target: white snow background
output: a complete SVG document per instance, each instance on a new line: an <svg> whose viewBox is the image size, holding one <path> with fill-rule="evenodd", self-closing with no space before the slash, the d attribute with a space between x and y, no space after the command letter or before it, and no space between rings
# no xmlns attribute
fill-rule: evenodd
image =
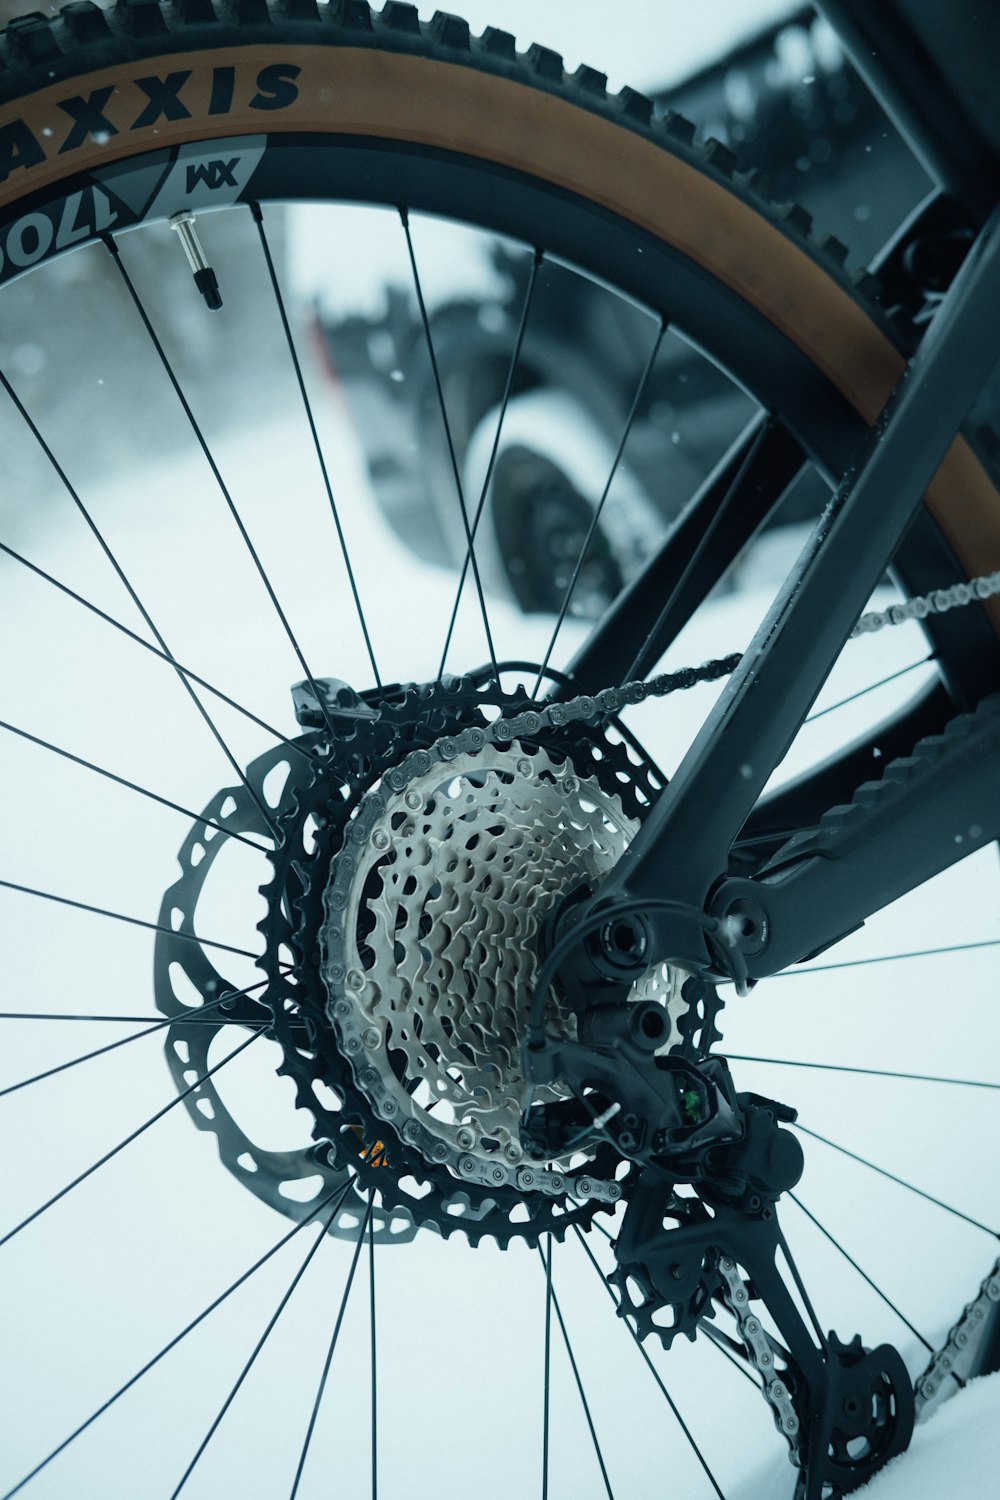
<svg viewBox="0 0 1000 1500"><path fill-rule="evenodd" d="M196 1131L180 1106L0 1250L0 1484L12 1485L279 1237L287 1225L219 1168L211 1136ZM544 1277L535 1252L515 1244L507 1253L424 1234L378 1253L380 1494L440 1500L510 1500L540 1492ZM780 977L727 1004L722 1029L731 1051L995 1080L1000 1074L992 949L828 972L822 963L1000 937L996 849L988 848L885 912L799 977ZM88 486L85 498L178 658L290 732L289 683L301 676L179 413L124 349L121 364L93 373L94 432L105 420L166 423L177 458ZM232 778L169 670L13 562L3 563L5 637L0 682L6 718L195 809ZM216 456L315 671L363 684L369 678L314 460L273 327L248 330L247 353L269 376ZM25 1489L42 1500L157 1500L170 1494L306 1252L307 1229ZM5 795L3 877L149 919L174 876L186 820L7 735L0 746ZM997 1222L995 1123L991 1092L734 1063L737 1084L798 1104L803 1122L989 1223ZM800 1195L934 1344L942 1338L996 1255L987 1236L809 1139ZM325 1243L183 1493L253 1499L288 1494L352 1254L350 1243ZM156 1036L0 1100L4 1128L2 1225L14 1225L174 1096ZM714 1493L573 1237L554 1248L554 1280L617 1500ZM151 1014L150 934L5 891L0 907L5 1009ZM335 394L310 370L312 393L377 653L396 678L431 677L451 600L451 579L410 556L379 517L353 433ZM764 13L746 4L527 2L467 5L474 26L492 21L643 86L699 63ZM653 1358L729 1500L787 1500L794 1478L761 1397L701 1339ZM367 1260L362 1258L299 1493L301 1500L370 1494ZM995 1437L1000 1390L996 1376L962 1394L916 1434L911 1452L870 1487L877 1500L996 1496ZM917 1342L790 1203L781 1218L824 1328L897 1344L915 1374L926 1357ZM55 486L15 544L40 564L132 627L142 627L65 495ZM220 1092L237 1117L254 1121L260 1145L282 1148L306 1139L270 1043L257 1043L219 1076ZM561 1339L553 1332L550 1500L605 1494ZM697 662L747 643L777 582L764 558L754 585L711 604L670 652L668 667ZM6 1023L0 1088L132 1029ZM921 638L910 627L858 642L843 658L817 706L835 703L922 655ZM259 857L228 847L226 893L198 912L204 934L243 946L258 915ZM344 293L350 246L371 237L359 210L342 210L335 238L296 246L298 291L312 295L323 254L329 298L371 298L373 279ZM910 695L919 671L808 726L794 755L807 764ZM714 697L705 687L644 715L640 731L670 771ZM538 655L550 625L490 601L502 653ZM58 288L38 335L54 366L72 313L72 288ZM261 752L268 740L228 709L217 720L241 760ZM457 666L486 655L470 595L453 657ZM4 413L4 446L30 441ZM257 977L249 960L225 970L239 984ZM455 265L441 261L440 287L454 286ZM432 226L415 225L418 245L434 243Z"/></svg>

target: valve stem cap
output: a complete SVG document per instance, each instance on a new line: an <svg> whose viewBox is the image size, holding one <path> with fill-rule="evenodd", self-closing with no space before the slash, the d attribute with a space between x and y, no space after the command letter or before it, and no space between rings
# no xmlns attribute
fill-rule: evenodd
<svg viewBox="0 0 1000 1500"><path fill-rule="evenodd" d="M214 311L221 309L223 303L216 275L211 267L207 266L194 272L193 276L196 286L204 299L209 310Z"/></svg>

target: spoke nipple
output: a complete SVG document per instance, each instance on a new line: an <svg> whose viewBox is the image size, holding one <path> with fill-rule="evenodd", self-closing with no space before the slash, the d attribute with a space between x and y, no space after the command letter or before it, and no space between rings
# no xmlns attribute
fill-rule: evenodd
<svg viewBox="0 0 1000 1500"><path fill-rule="evenodd" d="M208 264L195 229L195 215L189 210L183 210L170 218L170 227L177 232L185 252L197 288L210 311L220 310L223 304L215 272Z"/></svg>

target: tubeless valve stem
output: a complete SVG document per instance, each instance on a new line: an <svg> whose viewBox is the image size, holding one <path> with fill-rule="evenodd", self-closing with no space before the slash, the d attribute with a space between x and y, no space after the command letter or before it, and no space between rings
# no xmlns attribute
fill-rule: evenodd
<svg viewBox="0 0 1000 1500"><path fill-rule="evenodd" d="M223 305L216 274L207 261L195 229L195 215L189 210L182 210L169 219L170 228L176 231L180 239L193 274L195 284L211 311L219 310Z"/></svg>

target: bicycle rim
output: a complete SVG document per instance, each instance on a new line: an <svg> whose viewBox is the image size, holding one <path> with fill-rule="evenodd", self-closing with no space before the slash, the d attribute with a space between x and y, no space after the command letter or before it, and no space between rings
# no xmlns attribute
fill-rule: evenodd
<svg viewBox="0 0 1000 1500"><path fill-rule="evenodd" d="M157 264L131 250L141 234L161 235L160 256L181 255L162 219L188 205L200 212L224 196L263 202L265 230L281 231L274 199L365 204L376 181L397 263L420 280L423 242L431 234L427 215L447 215L488 234L507 236L526 269L539 248L547 265L581 267L601 294L626 299L634 337L645 335L652 360L664 318L709 350L764 409L777 415L824 475L837 474L851 460L862 424L874 417L903 365L889 333L812 253L755 210L705 164L636 136L627 174L618 157L623 128L545 86L547 58L535 58L529 87L501 45L479 55L480 71L462 68L462 35L441 24L430 55L419 55L406 7L390 7L380 49L299 42L296 30L278 42L246 30L228 35L217 49L178 33L158 61L115 61L101 67L97 51L85 87L69 79L7 108L29 133L18 138L30 162L6 177L5 268L15 277L5 295L22 315L41 309L37 346L44 358L45 383L70 347L45 321L74 305L73 256L55 258L60 236L81 239L76 259L102 257L109 264L95 299L98 315L121 321L122 367L93 373L95 425L110 426L106 405L118 406L115 441L123 448L146 399L128 391L139 369L154 370L164 406L171 406L169 445L193 442L192 459L156 461L161 477L135 471L117 486L105 468L84 463L79 492L111 543L115 558L145 607L152 596L157 607L150 611L173 653L285 734L297 734L286 691L294 678L329 674L369 687L373 655L383 681L432 681L454 588L438 597L424 570L358 507L344 519L359 598L375 598L365 609L364 629L352 602L349 647L339 605L353 584L333 544L304 519L311 506L323 511L322 477L301 408L296 408L296 440L312 467L308 508L273 460L291 429L242 434L242 454L225 437L208 443L218 471L204 479L205 452L194 435L193 417L212 433L211 388L202 388L191 357L193 342L204 337L196 291L175 282L165 302L157 300ZM303 1493L334 1475L351 1491L367 1484L370 1444L351 1442L352 1430L378 1413L377 1450L387 1488L431 1480L443 1493L460 1493L480 1464L488 1435L536 1450L520 1469L521 1455L506 1460L495 1493L537 1482L540 1452L556 1489L585 1471L594 1479L600 1462L582 1426L579 1396L554 1324L544 1269L528 1266L536 1251L517 1246L509 1258L512 1276L488 1239L475 1253L486 1267L478 1271L476 1312L467 1306L465 1257L457 1270L456 1245L386 1247L382 1240L408 1236L405 1217L380 1215L371 1298L379 1297L380 1322L375 1398L361 1380L345 1376L349 1357L361 1368L372 1358L362 1285L355 1285L307 1466L301 1462L329 1340L369 1221L353 1197L336 1225L354 1244L323 1246L307 1290L290 1303L256 1374L262 1392L227 1415L189 1482L190 1494L231 1482L242 1449L255 1455L243 1484L264 1486L252 1436L266 1422L281 1432L264 1461ZM232 1175L262 1173L288 1148L286 1121L294 1117L290 1084L267 1116L276 1141L261 1145L252 1169L236 1161L224 1176L180 1108L136 1148L149 1154L145 1172L129 1176L126 1152L109 1181L101 1172L0 1250L10 1254L15 1289L42 1278L60 1289L53 1326L42 1331L26 1300L16 1319L38 1391L46 1370L63 1369L67 1398L52 1402L44 1424L27 1425L8 1484L12 1485L91 1411L85 1387L110 1393L282 1233L281 1221L233 1182ZM143 787L169 788L169 797L198 813L217 795L212 816L226 823L225 791L239 783L198 717L186 707L174 673L151 659L163 680L143 683L132 663L141 648L95 620L93 637L79 621L82 610L7 556L10 607L18 638L27 648L8 664L8 696L19 707L34 703L34 719L10 712L29 732L114 768ZM17 800L39 793L38 827L18 837L19 869L8 878L31 887L156 921L162 892L171 887L184 824L174 813L155 830L114 801L127 793L72 790L89 784L37 769L28 756L47 753L36 744L12 750L7 782L20 789ZM20 1129L34 1142L32 1172L14 1181L15 1224L159 1107L161 1062L148 1060L127 1072L143 1043L22 1092L39 1102ZM147 1383L169 1404L162 1431L151 1406L129 1408L126 1400L103 1420L117 1423L119 1433L142 1431L149 1453L147 1470L169 1475L166 1494L180 1481L184 1466L304 1255L313 1230L306 1230L249 1312L238 1297L219 1310L231 1336L209 1333L185 1373L172 1376L168 1360ZM25 954L17 992L35 996L23 1011L48 1010L45 994L56 974L58 990L86 999L81 1011L97 1009L93 997L105 989L138 997L127 1012L149 1010L148 967L154 934L120 932L106 946L91 935L95 914L53 908L52 925L28 930L25 904L39 899L10 891L11 945ZM925 567L950 567L952 551L970 574L995 566L996 494L971 449L960 439L936 479L931 508L946 537L907 563L912 577ZM741 1052L843 1063L849 1069L859 1061L833 1039L847 1005L838 972L782 982L787 988L829 987L829 1019L818 1025L781 992L772 997L771 1035L779 1040L762 1046L756 1017L726 1012L726 1045ZM199 917L201 934L247 951L224 959L229 987L249 987L258 981L259 857L229 838L214 864L227 873ZM79 516L71 515L49 536L16 516L20 534L10 545L149 638ZM594 1428L602 1431L611 1483L633 1494L662 1466L683 1477L693 1493L718 1481L725 1493L737 1493L735 1476L755 1457L714 1454L709 1441L704 1455L721 1478L710 1480L683 1435L664 1457L641 1454L635 1437L615 1442L610 1408L593 1399ZM531 1238L541 1238L589 1396L610 1336L588 1329L587 1277L605 1298L575 1238L549 1217ZM116 1471L100 1422L32 1481L28 1493L84 1492L99 1482L103 1493L135 1493L136 1472ZM701 1438L717 1424L721 1358L702 1340L673 1349L659 1367ZM961 1267L953 1286L933 1286L922 1314L935 1339L985 1270L981 1233L953 1223L933 1232L937 1254ZM877 1096L855 1075L854 1135L841 1142L911 1178L910 1165L886 1160L869 1145L892 1131L899 1107L891 1089L919 1091L921 1099L939 1101L933 1085L884 1080ZM262 244L250 207L237 203L228 214L198 219L226 300L228 265L234 268ZM282 397L284 411L297 399L276 302L270 302L267 334L237 328L233 361L260 365L272 379L284 361L283 381L291 395ZM929 1035L937 1053L955 1040L936 1025L941 965L949 983L979 986L989 949L931 959L923 981ZM232 546L224 507L210 520L203 497L235 496L301 649L298 656L245 546ZM876 1055L880 1044L874 1037L862 1064L902 1071L945 1073L953 1070L916 1057L905 989L897 987L895 1058ZM505 628L518 648L498 649L498 654L541 660L553 622L517 619L509 605L486 603L499 640ZM925 891L906 910L889 914L878 945L874 924L867 955L935 945L900 937L941 898ZM705 655L743 643L724 636L747 628L739 599L677 643ZM487 658L491 645L469 580L453 669L464 670ZM92 101L115 88L86 140L49 156L48 120L58 120L63 147L74 129L67 99ZM990 1125L979 1104L989 1089L963 1090L952 1152L967 1157ZM225 708L225 742L242 768L276 738ZM880 1198L821 1164L836 1215L847 1199L853 1224L876 1213ZM124 78L189 74L162 93L155 122L143 127ZM900 1338L890 1313L865 1289L849 1292L858 1327L874 1343L880 1336ZM267 663L246 648L247 629L231 626L264 610L285 655ZM813 1089L810 1120L834 1140L844 1112L844 1092ZM218 1099L243 1120L255 1119L254 1095L266 1071L250 1069ZM917 1156L941 1163L943 1151L932 1124L949 1105L908 1106L907 1119L924 1112L923 1133L914 1128ZM183 581L157 577L164 518L185 543ZM63 1292L67 1238L106 1264L88 1265L85 1293ZM29 417L31 390L38 390L38 353L18 349L10 380ZM476 1378L489 1390L493 1351L515 1346L503 1402L478 1395L470 1399ZM734 1373L725 1411L740 1423L756 1401L758 1425L770 1426L760 1398ZM666 763L683 748L685 730L679 709L665 732L639 718ZM261 1378L265 1356L303 1377L293 1399ZM30 1057L12 1051L12 1084L29 1071L45 1070L50 1046L40 1034ZM758 1064L753 1086L786 1097L788 1064ZM108 233L139 291L139 304L127 292L105 245L88 243L94 234ZM636 1429L659 1426L656 1389L636 1396ZM300 1220L317 1203L315 1183L302 1167L306 1192L282 1194ZM944 668L964 682L963 636L948 637ZM464 1430L446 1442L447 1458L430 1450L426 1431L455 1423ZM876 1239L868 1249L891 1285L900 1261ZM863 686L911 663L896 642L888 668L865 667ZM213 1041L213 1068L246 1034L229 1027ZM210 849L197 815L186 848L192 866ZM848 1034L864 1038L871 1015L854 996ZM327 213L331 243L360 210L319 210ZM51 471L53 458L72 483L76 454L66 446L44 458ZM563 666L582 638L572 619L559 643ZM139 461L153 427L132 434L125 459ZM168 1181L182 1176L189 1196L160 1206ZM178 1088L191 1085L191 1058L174 1052ZM137 306L153 311L154 332L163 341L166 363L151 341ZM269 403L244 394L254 425L264 424ZM446 1346L443 1368L426 1400L427 1368ZM142 1260L135 1295L121 1284L125 1266ZM17 452L38 444L20 412ZM989 1196L962 1204L989 1224ZM477 1237L475 1215L454 1215L469 1239ZM200 1301L189 1296L188 1269L197 1261ZM324 433L324 454L333 442L347 445L343 427ZM827 1319L848 1337L856 1327L842 1327L831 1295ZM637 1353L621 1329L622 1370ZM190 412L177 402L167 364L180 381ZM96 1113L97 1134L88 1138L77 1122ZM211 108L232 87L230 106L219 119ZM39 620L58 617L53 637L41 637ZM940 945L980 936L953 928ZM651 216L651 204L670 204L669 221ZM79 389L83 360L63 371ZM156 1317L139 1313L157 1286ZM425 1287L433 1280L441 1289L424 1312ZM265 260L259 260L257 291L269 287ZM66 1054L82 1051L68 1022ZM201 1109L208 1133L219 1101ZM508 1302L525 1311L513 1333ZM333 489L359 482L343 468ZM92 553L83 553L70 530L71 519ZM132 203L137 237L123 233ZM520 1381L523 1360L533 1360L531 1381ZM175 706L173 714L163 713L167 681ZM807 741L798 752L807 764L816 758ZM48 1229L55 1215L68 1216L61 1231ZM46 159L30 165L31 140ZM808 1171L801 1196L813 1208ZM556 1363L563 1360L561 1393L556 1393ZM184 1443L175 1438L192 1406ZM54 1264L41 1273L37 1259L49 1254ZM181 154L150 160L149 150ZM354 13L346 6L338 17L346 25ZM958 871L943 879L957 891ZM206 771L207 754L216 755L214 771ZM95 394L111 385L110 402Z"/></svg>

